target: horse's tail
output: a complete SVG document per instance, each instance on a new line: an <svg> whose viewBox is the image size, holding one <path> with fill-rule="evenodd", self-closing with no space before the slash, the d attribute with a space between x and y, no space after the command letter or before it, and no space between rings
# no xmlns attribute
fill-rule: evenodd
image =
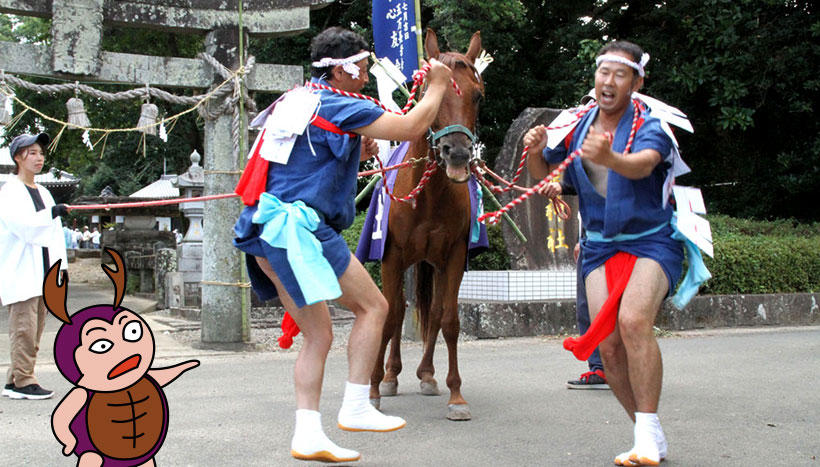
<svg viewBox="0 0 820 467"><path fill-rule="evenodd" d="M415 266L416 279L415 283L416 299L416 308L418 315L418 320L421 331L422 340L426 342L429 326L429 322L430 312L433 294L433 283L434 269L432 265L426 262L422 261Z"/></svg>

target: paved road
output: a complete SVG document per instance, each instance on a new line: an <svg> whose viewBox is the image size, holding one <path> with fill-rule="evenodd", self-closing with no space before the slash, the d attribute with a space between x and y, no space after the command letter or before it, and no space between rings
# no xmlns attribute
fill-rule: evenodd
<svg viewBox="0 0 820 467"><path fill-rule="evenodd" d="M473 421L453 422L445 420L446 396L420 396L414 372L422 351L418 343L404 345L405 370L400 376L399 397L383 399L383 411L407 418L409 426L395 433L346 433L334 427L347 369L344 352L334 349L329 359L322 405L325 430L338 444L362 451L361 465L433 466L517 465L611 465L613 456L631 446L631 425L609 391L569 391L563 384L585 368L571 357L557 338L519 338L462 342L460 352L463 391L472 408ZM661 339L666 373L660 415L671 446L666 466L820 465L820 394L817 377L820 366L820 326L685 333ZM292 368L297 352L222 352L198 350L176 343L163 329L163 323L147 316L157 340L157 367L197 357L203 364L166 387L171 413L170 431L156 461L160 466L299 465L288 454L293 421ZM50 429L50 412L70 388L46 355L37 370L42 384L57 391L57 398L44 401L16 401L0 398L0 466L34 465L43 466L75 465L76 458L63 458ZM446 353L441 345L435 358L442 388L446 375ZM7 351L0 347L0 373L7 369ZM4 311L0 320L0 332L6 334ZM43 345L45 355L51 351L47 338Z"/></svg>

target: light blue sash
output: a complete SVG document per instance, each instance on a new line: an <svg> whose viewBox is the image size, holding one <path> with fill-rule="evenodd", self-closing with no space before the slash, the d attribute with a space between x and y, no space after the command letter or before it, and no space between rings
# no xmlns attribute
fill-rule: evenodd
<svg viewBox="0 0 820 467"><path fill-rule="evenodd" d="M613 237L608 238L604 237L602 233L593 231L587 231L586 234L588 240L596 242L602 242L606 243L615 242L630 241L653 234L663 229L668 224L665 222L657 226L646 231L635 234L619 234Z"/></svg>
<svg viewBox="0 0 820 467"><path fill-rule="evenodd" d="M680 285L676 294L672 299L672 304L679 309L683 309L697 293L699 288L704 282L712 277L705 265L703 259L700 249L690 240L683 235L678 229L677 224L677 215L673 216L671 224L674 230L672 238L683 242L684 244L689 265L686 275Z"/></svg>
<svg viewBox="0 0 820 467"><path fill-rule="evenodd" d="M309 207L303 202L285 203L269 193L262 193L257 210L252 219L253 223L264 225L260 238L273 247L286 249L288 262L292 269L307 305L321 301L338 298L342 293L336 276L331 266L322 253L322 245L312 233L318 226L320 219L315 210Z"/></svg>

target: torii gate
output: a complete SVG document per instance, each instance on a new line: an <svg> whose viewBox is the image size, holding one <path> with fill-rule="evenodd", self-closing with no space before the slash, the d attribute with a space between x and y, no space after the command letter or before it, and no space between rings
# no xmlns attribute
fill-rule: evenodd
<svg viewBox="0 0 820 467"><path fill-rule="evenodd" d="M310 10L324 7L334 0L0 0L0 13L52 18L52 46L0 42L0 68L10 73L127 84L187 88L207 88L224 80L203 60L108 52L101 49L103 25L119 25L185 32L206 32L205 49L228 69L237 69L239 62L239 1L243 1L242 24L248 35L271 36L296 33L308 29ZM205 203L203 221L209 233L203 240L202 289L202 342L206 344L239 343L243 341L243 300L247 307L250 302L247 289L239 288L242 276L240 252L232 247L232 226L239 210L237 199L226 199ZM240 161L233 158L232 115L222 115L214 120L206 120L204 142L205 195L232 192L239 178ZM255 64L246 80L247 90L281 92L303 82L303 69L298 66ZM218 108L224 103L220 100L208 103L209 108Z"/></svg>

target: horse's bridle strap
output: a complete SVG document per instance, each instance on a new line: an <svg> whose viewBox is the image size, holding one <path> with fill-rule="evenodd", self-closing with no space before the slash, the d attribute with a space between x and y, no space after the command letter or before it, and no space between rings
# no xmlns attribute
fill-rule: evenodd
<svg viewBox="0 0 820 467"><path fill-rule="evenodd" d="M431 140L434 146L438 140L444 136L453 133L462 133L466 135L471 141L471 142L475 143L476 139L475 135L467 128L462 125L457 124L453 125L450 125L444 128L433 133Z"/></svg>

